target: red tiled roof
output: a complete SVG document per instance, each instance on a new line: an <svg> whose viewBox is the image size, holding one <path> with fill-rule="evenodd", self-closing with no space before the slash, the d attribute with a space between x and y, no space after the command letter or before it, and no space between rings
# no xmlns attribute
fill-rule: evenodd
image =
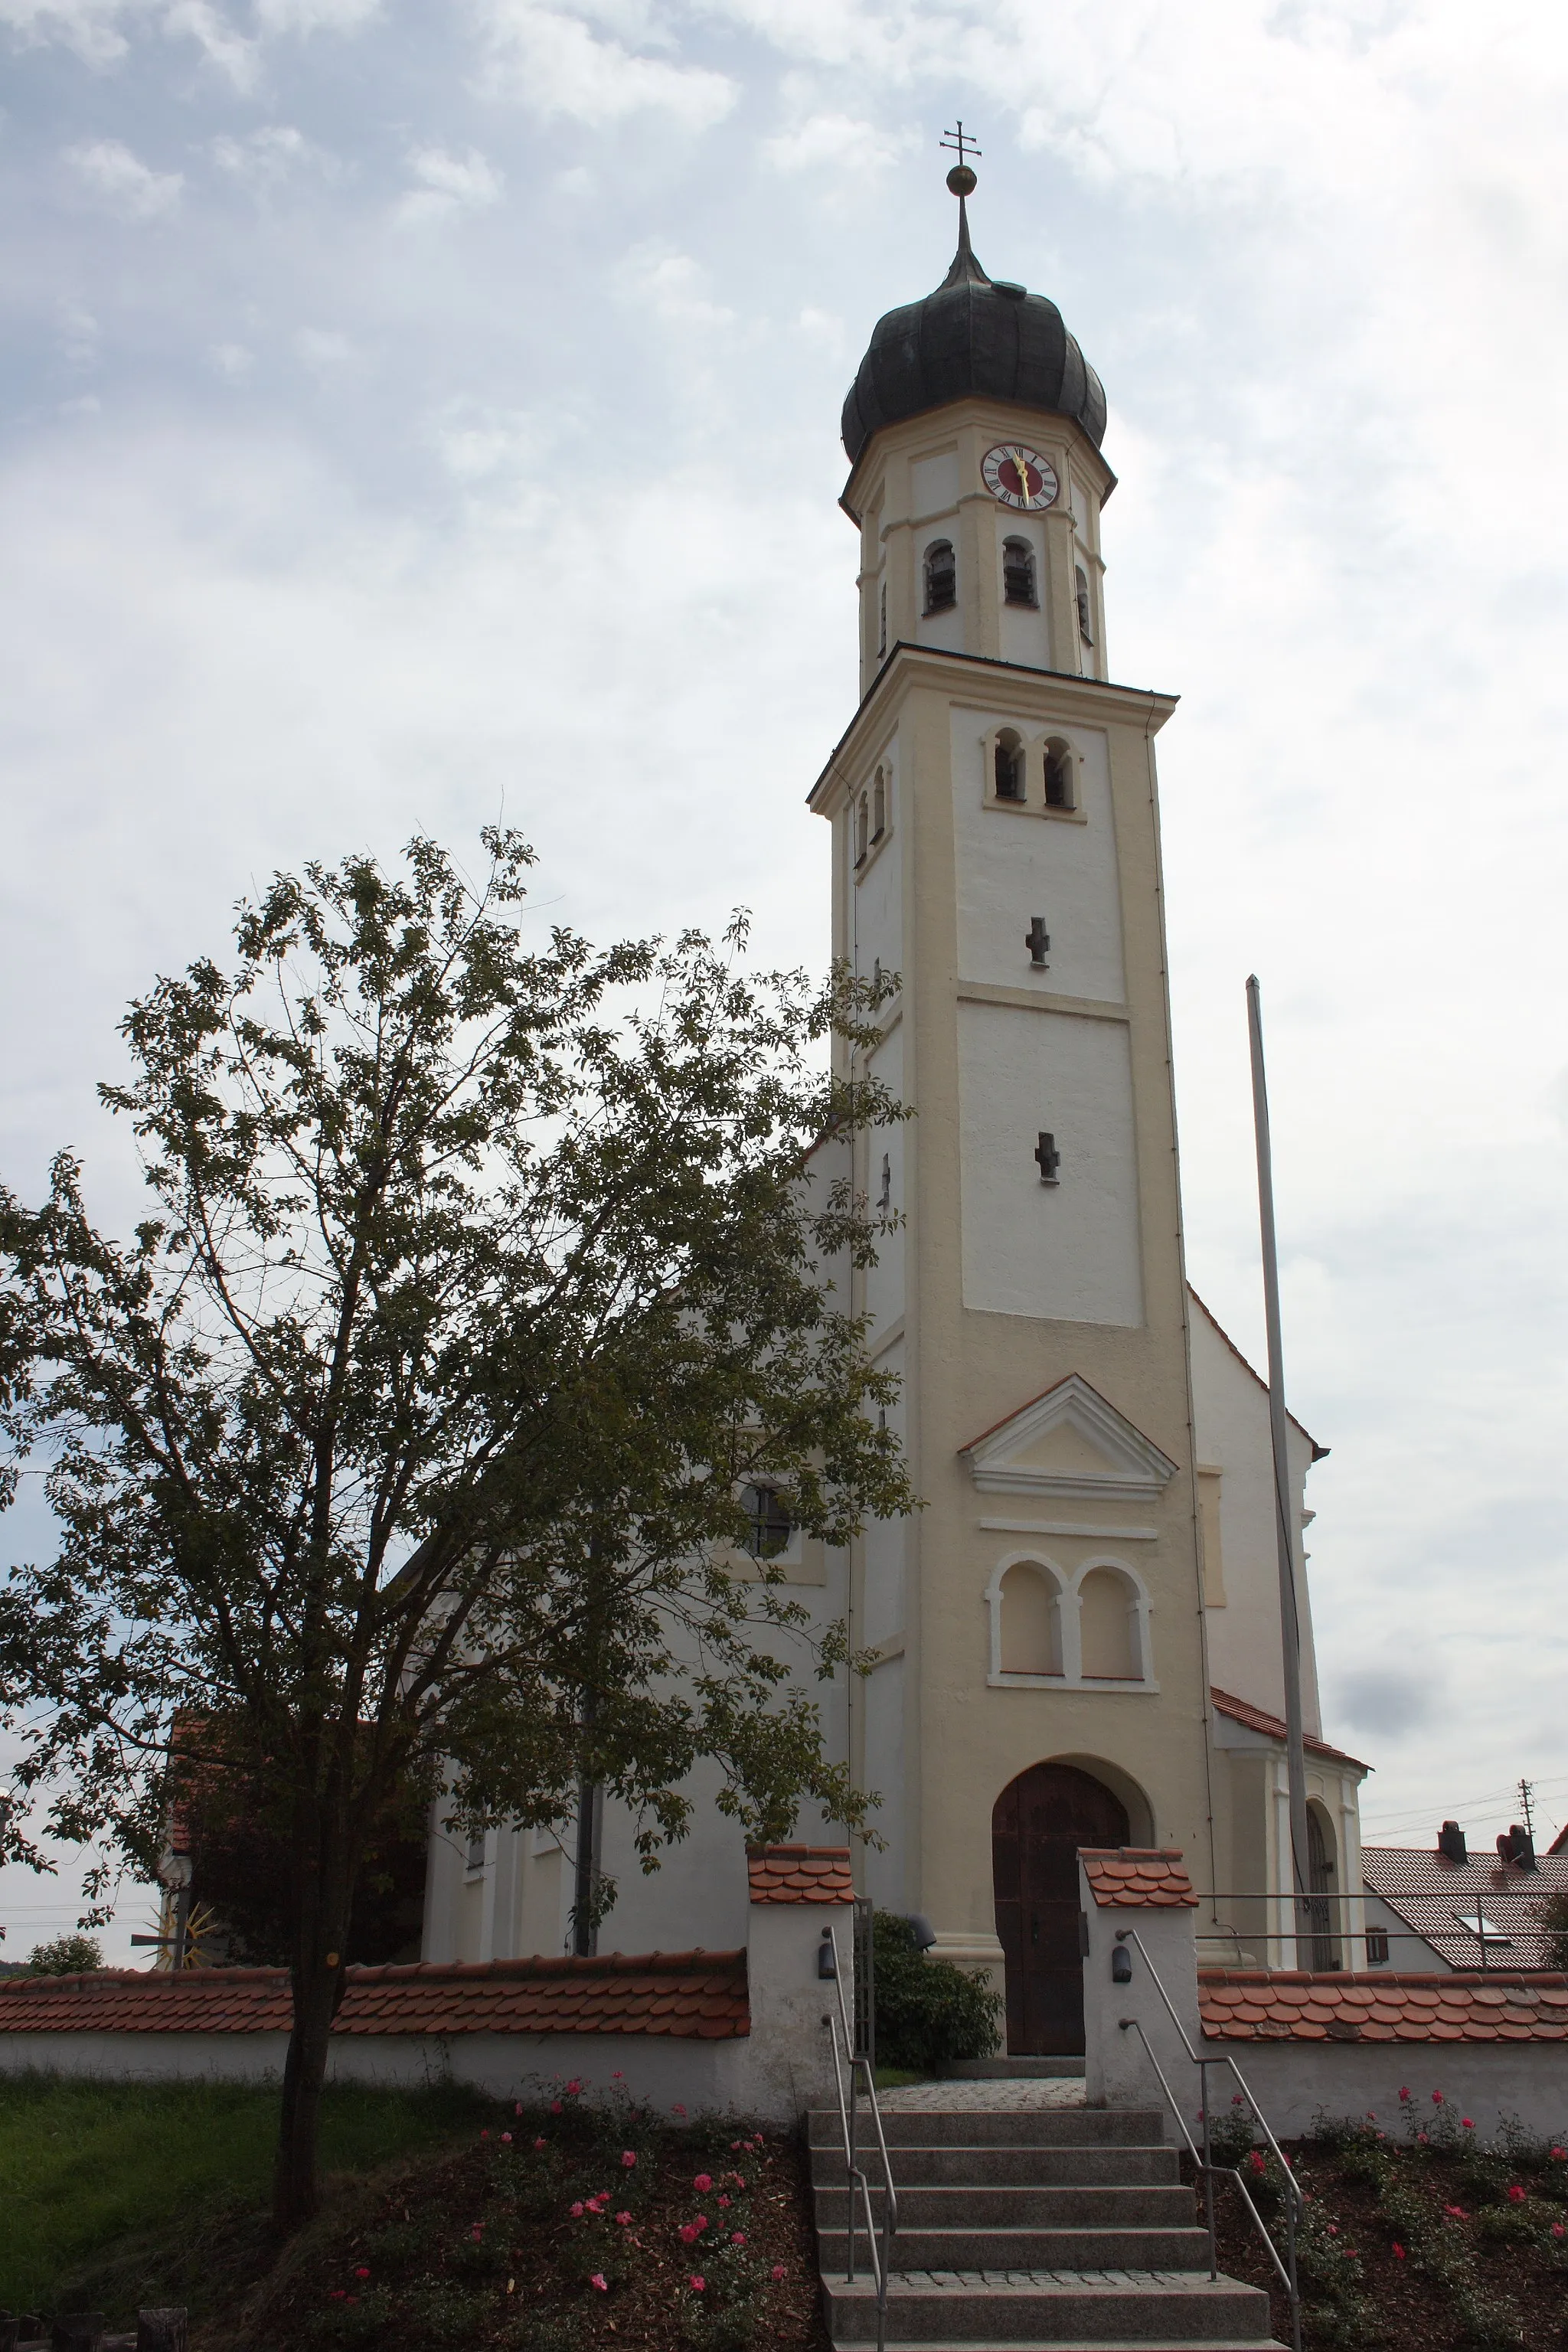
<svg viewBox="0 0 1568 2352"><path fill-rule="evenodd" d="M750 1897L751 1903L850 1903L855 1899L848 1848L791 1845L747 1850Z"/></svg>
<svg viewBox="0 0 1568 2352"><path fill-rule="evenodd" d="M1498 1936L1489 1934L1486 1958L1507 1968L1541 1966L1545 1958L1546 1937L1537 1912L1542 1898L1568 1889L1568 1854L1542 1854L1536 1872L1526 1872L1482 1851L1459 1864L1435 1849L1404 1849L1372 1846L1362 1849L1363 1883L1441 1957L1458 1969L1474 1969L1483 1965L1479 1937L1460 1925L1461 1917L1480 1917ZM1413 1957L1408 1943L1402 1957Z"/></svg>
<svg viewBox="0 0 1568 2352"><path fill-rule="evenodd" d="M698 1951L687 1953L518 1958L479 1964L420 1964L351 1967L333 2032L351 2034L575 2033L640 2034L713 2040L746 2036L750 2029L746 1954ZM170 1973L110 1970L72 1977L16 1977L0 1983L0 2032L255 2032L289 2031L292 2014L288 1972L281 1969L217 1968Z"/></svg>
<svg viewBox="0 0 1568 2352"><path fill-rule="evenodd" d="M1199 1971L1199 2009L1205 2036L1223 2040L1408 2042L1568 2042L1568 1975L1542 1973L1415 1974L1380 1971L1352 1973Z"/></svg>
<svg viewBox="0 0 1568 2352"><path fill-rule="evenodd" d="M1194 1907L1198 1902L1184 1867L1182 1850L1125 1848L1106 1850L1080 1849L1079 1853L1095 1902L1099 1907Z"/></svg>
<svg viewBox="0 0 1568 2352"><path fill-rule="evenodd" d="M1210 1696L1215 1708L1221 1713L1259 1733L1283 1741L1287 1736L1287 1727L1283 1720L1250 1702L1212 1685ZM1310 1734L1304 1734L1303 1746L1308 1751L1367 1770L1373 1768Z"/></svg>

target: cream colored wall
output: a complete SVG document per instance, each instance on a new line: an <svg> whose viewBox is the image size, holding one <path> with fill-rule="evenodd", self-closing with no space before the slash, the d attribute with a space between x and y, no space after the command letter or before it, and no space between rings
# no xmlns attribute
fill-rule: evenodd
<svg viewBox="0 0 1568 2352"><path fill-rule="evenodd" d="M1105 677L1099 512L1115 480L1098 451L1069 422L1006 402L966 399L876 435L851 476L842 501L860 528L862 692L880 667L880 601L886 589L887 646L900 641L1090 677ZM1051 461L1061 487L1054 505L1039 516L1021 517L1000 506L985 488L981 469L984 456L997 441L1021 437ZM1014 533L1036 540L1040 551L1038 615L1002 604L1001 541ZM922 551L939 537L952 541L959 567L958 609L930 616L922 612ZM1073 575L1079 562L1089 574L1096 623L1094 647L1080 644Z"/></svg>
<svg viewBox="0 0 1568 2352"><path fill-rule="evenodd" d="M996 1796L1022 1769L1050 1757L1079 1759L1127 1793L1136 1834L1180 1843L1206 1879L1209 1818L1184 1318L1152 737L1171 712L1169 700L1079 680L1073 521L1066 499L1042 524L1049 671L961 666L910 650L889 663L812 797L837 830L837 948L865 966L866 918L857 911L850 812L880 748L897 733L898 835L884 847L878 874L894 859L900 889L900 1045L905 1089L919 1113L904 1138L904 1351L910 1469L926 1507L902 1533L906 1606L901 1627L903 1853L867 1864L879 1892L897 1875L904 1905L930 1914L945 1951L995 1960L990 1822ZM979 457L994 440L1020 433L1100 496L1110 477L1073 427L994 404L967 403L878 438L847 494L877 511L866 535L865 618L883 576L889 582L889 639L918 640L915 558L932 515L913 525L915 466L947 450L958 482L959 635L967 652L1001 663L1000 541L1016 523L979 486ZM1073 1505L1070 1533L1032 1537L984 1522L1036 1517L978 1491L959 1448L1068 1372L1078 1372L1176 1465L1133 1542L1121 1540L1126 1509L1106 1499ZM989 1590L1003 1559L1038 1543L1076 1571L1095 1557L1133 1556L1147 1594L1155 1687L1075 1688L991 1684ZM1085 808L1076 823L1044 822L984 804L981 740L994 724L1067 733L1082 751ZM1041 1212L1084 1213L1086 1171L1110 1165L1120 1232L1080 1320L1039 1283ZM895 1760L886 1725L893 1675L879 1666L877 1701L852 1693L860 1756ZM1064 1184L1052 1198L1029 1157L1038 1128L1061 1128ZM1023 936L1037 911L1053 933L1052 970L1035 973ZM1092 1033L1089 1081L1069 1087L1066 1040ZM1082 518L1095 546L1099 513Z"/></svg>

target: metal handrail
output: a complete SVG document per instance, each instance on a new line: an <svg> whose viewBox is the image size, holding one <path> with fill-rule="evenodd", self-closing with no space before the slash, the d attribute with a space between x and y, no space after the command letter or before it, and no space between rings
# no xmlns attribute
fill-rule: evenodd
<svg viewBox="0 0 1568 2352"><path fill-rule="evenodd" d="M1232 2179L1281 2280L1289 2308L1292 2352L1302 2352L1301 2309L1297 2258L1297 2231L1306 2200L1289 2165L1236 2061L1229 2056L1204 2057L1194 2048L1136 1927L1118 1929L1116 1942L1135 1944L1189 2061L1199 2070L1202 2102L1203 2145L1201 2154L1191 2136L1180 2106L1139 2019L1124 2017L1118 2021L1121 2032L1136 2031L1204 2183L1211 2279L1218 2275L1213 2182L1222 2176ZM1279 2167L1285 2191L1286 2249L1283 2260L1238 2168L1217 2166L1212 2160L1210 2098L1206 2081L1210 2066L1226 2066L1236 2079L1253 2117Z"/></svg>
<svg viewBox="0 0 1568 2352"><path fill-rule="evenodd" d="M876 2292L878 2352L885 2352L888 2296L892 2243L899 2224L897 2194L869 2058L858 2053L844 1999L841 1962L836 1935L831 1928L826 1931L834 1959L835 2010L825 2021L829 2025L847 2174L847 2250L846 2284L856 2284L856 2248L859 2224L856 2208L857 2190L863 2203L870 2267ZM865 2100L875 2128L883 2178L884 2205L881 2248L879 2252L870 2181L858 2161L858 2094L862 2077Z"/></svg>

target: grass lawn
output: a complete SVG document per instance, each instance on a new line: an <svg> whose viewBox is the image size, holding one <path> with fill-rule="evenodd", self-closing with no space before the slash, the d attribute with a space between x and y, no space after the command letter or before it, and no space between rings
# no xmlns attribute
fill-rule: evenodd
<svg viewBox="0 0 1568 2352"><path fill-rule="evenodd" d="M17 2311L92 2306L133 2311L145 2284L153 2301L185 2301L197 2312L232 2291L236 2272L265 2260L265 2219L279 2108L278 2089L219 2084L144 2084L70 2081L41 2074L0 2079L0 2306ZM399 2158L470 2137L482 2102L464 2090L376 2091L344 2085L328 2088L323 2101L321 2143L323 2173L362 2175Z"/></svg>

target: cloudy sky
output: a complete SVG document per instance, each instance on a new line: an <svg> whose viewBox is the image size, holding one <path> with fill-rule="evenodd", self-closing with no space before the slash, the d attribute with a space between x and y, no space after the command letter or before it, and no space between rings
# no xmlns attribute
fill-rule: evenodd
<svg viewBox="0 0 1568 2352"><path fill-rule="evenodd" d="M1111 674L1183 695L1161 750L1190 1258L1195 1283L1238 1341L1260 1350L1242 982L1257 967L1268 993L1291 1402L1333 1454L1314 1474L1313 1584L1330 1734L1373 1761L1368 1832L1403 1840L1451 1811L1489 1841L1528 1773L1549 1827L1568 1817L1563 1720L1564 822L1564 164L1568 28L1537 0L0 0L0 273L6 327L0 493L2 1172L30 1192L60 1142L88 1152L100 1214L127 1219L136 1196L124 1143L92 1107L123 1001L155 971L223 945L230 903L276 866L431 830L461 848L500 813L538 844L547 910L600 935L755 909L763 953L820 963L826 951L826 835L801 799L854 705L853 536L838 511L837 405L877 314L935 284L952 248L938 134L962 112L984 147L973 234L987 267L1053 295L1108 385L1117 495L1105 521ZM5 1875L10 1953L74 1916L72 1889Z"/></svg>

